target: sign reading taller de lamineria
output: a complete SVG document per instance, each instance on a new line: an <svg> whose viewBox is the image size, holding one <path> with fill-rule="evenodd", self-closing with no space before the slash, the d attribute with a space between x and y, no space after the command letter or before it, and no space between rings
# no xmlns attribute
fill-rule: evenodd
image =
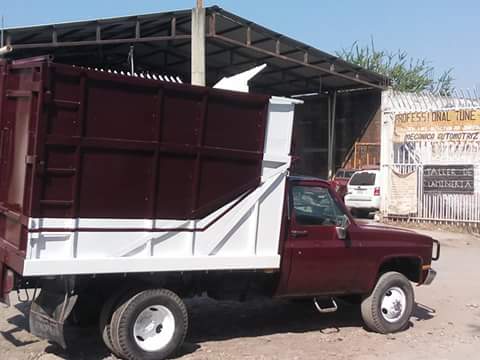
<svg viewBox="0 0 480 360"><path fill-rule="evenodd" d="M474 165L423 165L423 193L462 194L474 194Z"/></svg>
<svg viewBox="0 0 480 360"><path fill-rule="evenodd" d="M385 215L392 217L399 216L425 220L442 220L456 222L480 222L480 101L476 99L437 97L425 94L411 94L388 91L383 94L382 103L382 169L384 192L382 211Z"/></svg>

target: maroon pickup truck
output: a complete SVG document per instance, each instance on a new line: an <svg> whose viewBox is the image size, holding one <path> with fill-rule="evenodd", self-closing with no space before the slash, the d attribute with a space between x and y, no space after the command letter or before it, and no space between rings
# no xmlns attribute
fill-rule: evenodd
<svg viewBox="0 0 480 360"><path fill-rule="evenodd" d="M338 297L358 301L367 327L382 334L405 330L415 304L412 283L430 284L436 275L430 263L439 257L439 242L407 230L356 223L329 182L313 178L289 177L293 116L296 100L238 93L151 80L54 63L48 57L13 61L0 60L0 300L8 303L11 290L37 289L32 303L29 319L31 333L66 347L65 326L97 323L105 345L121 359L164 359L180 348L188 331L188 313L182 298L208 294L211 298L244 300L257 297L309 299L320 313L336 311Z"/></svg>

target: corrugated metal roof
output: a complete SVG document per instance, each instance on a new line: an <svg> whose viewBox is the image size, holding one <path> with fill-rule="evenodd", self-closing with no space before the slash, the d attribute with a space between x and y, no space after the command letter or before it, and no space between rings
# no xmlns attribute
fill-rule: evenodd
<svg viewBox="0 0 480 360"><path fill-rule="evenodd" d="M14 58L53 54L57 61L93 67L115 68L128 70L128 54L131 46L135 46L135 58L136 70L171 74L187 81L190 77L190 65L191 10L180 10L168 12L62 23L5 29L5 40L15 48L9 56ZM251 81L251 90L276 95L288 95L331 90L363 88L384 88L388 83L388 78L344 61L337 57L214 6L206 9L207 23L206 43L207 63L207 84L211 86L224 76L229 76L265 62L269 67Z"/></svg>

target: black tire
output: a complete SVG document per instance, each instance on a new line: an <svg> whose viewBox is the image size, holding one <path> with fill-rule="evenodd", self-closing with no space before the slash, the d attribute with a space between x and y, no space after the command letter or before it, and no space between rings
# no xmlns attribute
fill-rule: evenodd
<svg viewBox="0 0 480 360"><path fill-rule="evenodd" d="M371 330L383 334L392 333L404 330L408 326L409 320L413 311L414 303L414 292L411 283L403 274L396 272L387 272L380 277L372 293L362 301L361 308L362 317L367 327ZM397 298L402 297L402 293L405 300L405 305L400 307L401 301L391 301L396 305L389 307L390 311L385 307L382 308L382 300L389 302L388 297L393 296Z"/></svg>
<svg viewBox="0 0 480 360"><path fill-rule="evenodd" d="M188 316L186 307L182 300L174 293L165 289L153 289L143 291L137 294L118 308L112 317L111 327L113 347L119 350L119 354L123 357L130 360L160 360L168 357L179 350L184 341L188 327ZM159 308L163 311L166 311L171 321L170 326L171 336L165 337L168 341L159 348L149 349L141 347L147 344L145 340L140 336L134 337L134 327L137 320L145 309L147 311L157 312ZM156 333L160 334L162 330L167 331L167 327L163 328L164 322L155 328Z"/></svg>
<svg viewBox="0 0 480 360"><path fill-rule="evenodd" d="M104 304L101 311L99 321L99 327L100 335L102 339L105 346L113 353L114 351L113 346L111 340L110 328L110 324L111 318L115 304L116 298L112 295Z"/></svg>
<svg viewBox="0 0 480 360"><path fill-rule="evenodd" d="M110 328L111 324L112 316L118 305L121 300L122 302L122 294L124 297L127 292L128 294L130 290L122 289L111 294L104 303L101 310L99 320L99 329L101 337L105 345L111 352L115 354L115 349L113 346Z"/></svg>
<svg viewBox="0 0 480 360"><path fill-rule="evenodd" d="M119 343L119 339L118 335L119 331L119 321L123 311L126 305L134 299L141 292L134 290L129 290L121 295L115 305L113 313L111 317L109 329L109 339L111 347L112 353L118 357L124 359L128 357L123 353Z"/></svg>

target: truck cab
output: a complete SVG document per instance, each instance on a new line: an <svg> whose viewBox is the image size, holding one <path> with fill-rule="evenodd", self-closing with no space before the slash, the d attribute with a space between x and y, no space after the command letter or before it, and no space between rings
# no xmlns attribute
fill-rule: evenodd
<svg viewBox="0 0 480 360"><path fill-rule="evenodd" d="M355 296L362 305L364 318L370 328L380 332L393 332L404 328L412 311L414 299L410 282L421 284L430 284L436 275L431 266L432 259L438 259L439 246L438 242L429 237L407 230L372 223L357 223L336 193L329 182L318 179L303 177L290 177L288 183L288 207L285 218L286 227L281 269L281 281L276 294L280 297L332 297ZM436 244L436 255L431 253Z"/></svg>

